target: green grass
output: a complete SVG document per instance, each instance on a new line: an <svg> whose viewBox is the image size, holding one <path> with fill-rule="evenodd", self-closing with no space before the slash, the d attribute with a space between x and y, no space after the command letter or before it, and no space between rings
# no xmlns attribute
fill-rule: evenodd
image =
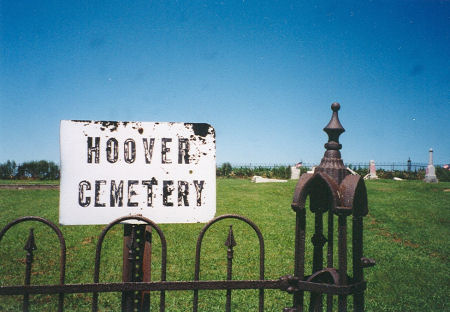
<svg viewBox="0 0 450 312"><path fill-rule="evenodd" d="M397 181L379 180L366 182L369 199L369 215L365 218L364 255L376 260L377 266L365 270L365 278L369 281L366 296L366 311L449 311L450 280L448 238L450 234L450 191L450 183L427 184L420 181ZM217 179L217 215L234 213L246 216L258 225L264 235L266 252L266 279L275 279L293 272L295 215L290 208L295 182L267 184L253 184L247 180L231 179ZM66 283L89 283L93 281L95 245L103 226L61 226L67 245ZM0 190L0 227L20 216L37 215L58 223L58 190ZM203 224L161 225L168 243L167 280L192 280L194 269L195 243ZM27 238L30 222L19 226L8 232L0 244L0 285L23 284L25 252L23 248ZM224 245L230 221L214 225L206 235L202 249L201 279L226 279L226 249ZM236 243L233 270L233 279L258 279L258 255L257 240L252 231L241 222L232 221ZM34 224L37 249L33 266L32 283L58 283L56 237L51 231L38 224ZM103 247L100 281L120 282L121 278L122 228L118 226L108 234ZM257 311L257 290L245 291L233 291L233 311ZM223 291L200 291L200 311L224 311L225 300ZM167 311L191 311L192 292L183 292L166 293ZM280 311L291 304L292 296L277 290L268 290L266 294L266 311ZM66 296L65 305L66 311L90 311L91 294L74 294ZM33 311L56 311L56 296L32 295ZM120 294L100 294L100 306L102 311L120 311ZM16 311L21 309L21 297L0 297L0 311ZM153 280L159 280L160 244L155 233L153 248ZM312 232L312 214L308 213L307 272L311 272L312 250L310 239ZM159 298L156 294L152 296L152 303L156 309Z"/></svg>

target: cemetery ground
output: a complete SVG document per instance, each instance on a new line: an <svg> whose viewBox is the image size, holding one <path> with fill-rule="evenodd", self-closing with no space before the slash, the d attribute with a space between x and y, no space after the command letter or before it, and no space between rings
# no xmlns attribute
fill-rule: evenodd
<svg viewBox="0 0 450 312"><path fill-rule="evenodd" d="M364 218L364 256L376 259L376 266L365 270L365 278L368 282L366 294L366 311L450 311L450 279L448 238L450 234L450 182L429 184L419 181L366 180L369 204L369 215ZM265 239L265 279L275 279L293 272L295 215L290 206L296 181L271 184L255 184L245 179L228 179L218 178L217 183L217 215L233 213L246 216L258 225ZM104 226L61 226L67 246L66 283L93 283L95 247L99 235ZM0 228L17 217L29 215L41 216L57 224L59 190L0 190ZM166 236L168 249L167 280L193 280L194 271L195 243L203 224L162 224L161 228ZM27 239L30 223L26 222L10 230L0 243L0 285L23 285L26 253L23 248ZM59 259L58 240L51 230L33 222L37 246L32 272L31 283L57 284ZM224 243L228 234L229 222L214 225L205 237L202 253L200 279L226 279L227 252ZM249 227L236 220L232 224L237 245L234 249L233 279L258 279L258 251L257 238ZM121 282L122 244L123 229L119 224L108 234L103 245L100 278L101 282ZM200 291L199 311L225 311L225 291ZM191 311L193 291L166 292L166 311ZM256 311L258 303L257 290L235 291L233 293L232 311ZM292 296L278 290L267 290L265 294L265 311L279 311L292 304ZM90 311L92 294L70 294L65 296L65 311ZM57 306L57 295L31 295L31 311L55 311ZM100 294L99 306L101 311L120 311L120 293ZM153 234L152 279L158 281L160 272L160 244L156 234ZM308 210L306 272L311 272L312 254L311 234L314 221L312 213ZM0 311L21 311L21 296L13 297L0 297ZM157 292L151 296L152 308L157 310L159 296ZM304 294L307 302L310 295ZM326 230L326 217L323 226Z"/></svg>

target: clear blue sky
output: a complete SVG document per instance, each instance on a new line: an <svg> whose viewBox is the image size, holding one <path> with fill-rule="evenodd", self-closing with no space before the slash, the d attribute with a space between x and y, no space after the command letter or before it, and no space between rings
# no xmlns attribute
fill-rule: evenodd
<svg viewBox="0 0 450 312"><path fill-rule="evenodd" d="M327 136L322 130L331 117L330 104L335 101L341 102L340 119L346 131L341 137L343 159L347 162L405 162L410 156L413 162L428 162L428 148L434 148L435 164L450 163L450 2L433 0L337 1L110 1L1 1L0 56L0 163L10 159L19 162L44 159L59 162L59 123L60 119L207 122L215 127L217 135L217 161L237 163L273 163L320 162Z"/></svg>

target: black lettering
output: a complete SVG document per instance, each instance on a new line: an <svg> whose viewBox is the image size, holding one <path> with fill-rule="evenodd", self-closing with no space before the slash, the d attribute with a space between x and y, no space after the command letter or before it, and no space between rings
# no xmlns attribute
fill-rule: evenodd
<svg viewBox="0 0 450 312"><path fill-rule="evenodd" d="M110 205L111 207L115 207L116 202L118 205L118 207L123 207L123 181L121 180L118 186L116 186L116 182L113 180L111 181L110 196Z"/></svg>
<svg viewBox="0 0 450 312"><path fill-rule="evenodd" d="M101 185L106 185L106 180L96 180L95 183L95 202L94 206L97 207L105 207L105 203L101 203L100 200L100 191Z"/></svg>
<svg viewBox="0 0 450 312"><path fill-rule="evenodd" d="M87 190L91 190L91 184L87 181L84 180L79 183L79 199L78 201L80 206L85 207L89 206L91 199L90 197L85 196L85 191Z"/></svg>
<svg viewBox="0 0 450 312"><path fill-rule="evenodd" d="M178 181L178 206L189 206L188 200L189 190L189 186L188 182L184 181Z"/></svg>
<svg viewBox="0 0 450 312"><path fill-rule="evenodd" d="M196 198L197 206L201 206L202 202L201 201L201 195L204 185L204 180L199 181L197 180L193 180L196 191Z"/></svg>
<svg viewBox="0 0 450 312"><path fill-rule="evenodd" d="M150 180L144 180L143 179L142 184L147 186L147 206L149 207L153 207L153 185L158 185L158 183L157 181L154 177Z"/></svg>
<svg viewBox="0 0 450 312"><path fill-rule="evenodd" d="M106 145L107 159L108 162L113 163L117 162L118 158L118 142L115 138L111 138L107 141Z"/></svg>
<svg viewBox="0 0 450 312"><path fill-rule="evenodd" d="M136 145L134 140L130 138L124 142L124 158L125 162L129 163L133 163L135 161L136 157Z"/></svg>
<svg viewBox="0 0 450 312"><path fill-rule="evenodd" d="M95 137L95 146L93 146L93 139L92 137L88 137L87 140L87 163L92 163L92 153L95 153L94 157L94 161L95 163L99 163L100 143L100 137Z"/></svg>
<svg viewBox="0 0 450 312"><path fill-rule="evenodd" d="M171 163L171 160L167 158L167 153L170 152L170 148L166 146L168 142L172 142L172 139L170 138L162 138L162 151L161 149L162 157L162 162L163 164L167 164Z"/></svg>
<svg viewBox="0 0 450 312"><path fill-rule="evenodd" d="M147 164L150 164L152 159L153 150L155 138L150 138L150 142L148 142L146 138L143 138L143 142L145 154L145 160Z"/></svg>
<svg viewBox="0 0 450 312"><path fill-rule="evenodd" d="M163 182L163 205L166 206L173 206L173 202L168 201L170 200L169 196L171 196L174 188L173 185L173 181L171 180L166 180L164 181Z"/></svg>
<svg viewBox="0 0 450 312"><path fill-rule="evenodd" d="M136 202L132 202L131 199L132 196L137 195L137 194L132 186L137 184L140 182L137 180L128 180L128 199L127 206L130 207L134 207L138 206L138 203Z"/></svg>
<svg viewBox="0 0 450 312"><path fill-rule="evenodd" d="M184 159L184 163L186 164L189 164L189 150L190 146L189 141L187 138L179 138L178 145L178 164L182 164Z"/></svg>

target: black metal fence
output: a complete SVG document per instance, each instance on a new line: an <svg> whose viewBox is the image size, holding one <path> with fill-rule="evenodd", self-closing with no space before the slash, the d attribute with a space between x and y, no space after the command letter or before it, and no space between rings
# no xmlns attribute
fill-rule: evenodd
<svg viewBox="0 0 450 312"><path fill-rule="evenodd" d="M428 165L427 163L422 163L416 162L408 164L407 162L381 162L375 164L377 170L394 171L412 171L425 170ZM289 167L296 166L296 164L283 164L255 163L231 163L232 168L248 168L253 169L262 168L269 169L283 167ZM367 169L368 171L370 165L369 162L349 162L344 164L345 166L354 169ZM302 167L310 168L318 166L318 163L307 163L303 162ZM442 167L443 165L436 164L435 167ZM224 164L218 164L217 167L220 168Z"/></svg>
<svg viewBox="0 0 450 312"><path fill-rule="evenodd" d="M403 163L399 162L381 162L375 164L377 170L394 171L414 171L425 170L428 164L424 163L412 163L408 164L407 162ZM359 163L349 163L345 165L353 169L363 168L361 169L369 169L370 164L368 163L370 162L364 162Z"/></svg>

